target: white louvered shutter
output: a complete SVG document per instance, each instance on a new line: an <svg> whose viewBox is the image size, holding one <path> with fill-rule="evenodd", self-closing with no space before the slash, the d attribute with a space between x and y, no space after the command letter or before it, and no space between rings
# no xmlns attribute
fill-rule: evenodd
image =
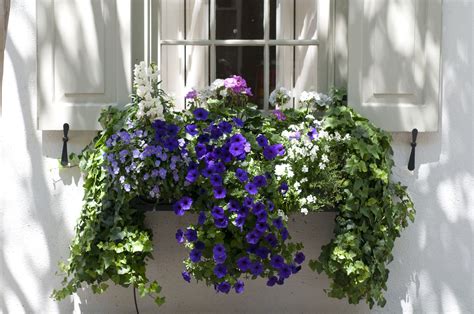
<svg viewBox="0 0 474 314"><path fill-rule="evenodd" d="M132 66L131 45L131 0L38 0L37 5L38 109L38 128L42 130L54 130L61 129L64 123L69 123L71 130L92 130L100 128L97 121L101 109L108 106L128 103L131 90L131 70Z"/></svg>
<svg viewBox="0 0 474 314"><path fill-rule="evenodd" d="M439 122L440 84L442 0L349 0L348 53L348 102L359 112L369 118L378 126L389 131L410 131L415 128L422 132L437 131Z"/></svg>

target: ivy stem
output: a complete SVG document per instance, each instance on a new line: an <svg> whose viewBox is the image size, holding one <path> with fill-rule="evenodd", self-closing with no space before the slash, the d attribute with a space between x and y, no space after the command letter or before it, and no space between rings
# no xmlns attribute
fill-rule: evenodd
<svg viewBox="0 0 474 314"><path fill-rule="evenodd" d="M133 292L134 302L136 313L139 314L138 304L137 303L136 292L136 288L137 287L133 286Z"/></svg>

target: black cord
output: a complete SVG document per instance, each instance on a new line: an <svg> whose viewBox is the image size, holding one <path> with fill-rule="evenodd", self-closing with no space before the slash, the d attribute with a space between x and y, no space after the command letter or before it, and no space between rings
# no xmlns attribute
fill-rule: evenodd
<svg viewBox="0 0 474 314"><path fill-rule="evenodd" d="M137 303L136 292L136 288L137 287L133 286L133 293L134 301L136 312L138 314L139 314L138 304Z"/></svg>

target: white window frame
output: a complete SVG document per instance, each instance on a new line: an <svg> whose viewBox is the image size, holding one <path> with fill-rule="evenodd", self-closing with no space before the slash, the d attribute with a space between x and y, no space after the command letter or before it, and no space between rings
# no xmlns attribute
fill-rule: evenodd
<svg viewBox="0 0 474 314"><path fill-rule="evenodd" d="M216 0L209 0L209 39L196 40L194 39L182 39L176 40L162 39L161 33L163 29L161 22L161 18L162 9L160 0L145 0L144 8L145 12L144 24L145 30L145 61L156 60L157 64L161 67L162 57L162 48L165 46L204 46L209 47L209 58L210 62L209 67L210 71L209 76L211 82L216 78L216 46L256 46L263 47L264 51L263 61L264 67L263 71L264 97L263 109L268 110L269 105L268 100L270 84L270 46L288 46L292 47L305 46L318 46L318 55L322 53L326 54L327 72L323 74L327 77L326 85L330 86L334 85L334 40L334 12L335 0L315 0L317 3L316 11L318 15L317 20L317 39L274 39L270 39L270 0L264 0L264 12L263 21L264 39L216 39ZM320 5L322 1L330 8L329 23L324 35L320 33ZM282 3L293 5L293 1L289 0ZM292 81L290 86L284 86L293 88L296 83ZM276 28L277 34L277 38L279 37L278 24ZM317 61L317 72L321 62ZM278 22L278 10L277 12L277 24ZM277 62L280 62L277 55ZM324 51L319 50L323 47Z"/></svg>

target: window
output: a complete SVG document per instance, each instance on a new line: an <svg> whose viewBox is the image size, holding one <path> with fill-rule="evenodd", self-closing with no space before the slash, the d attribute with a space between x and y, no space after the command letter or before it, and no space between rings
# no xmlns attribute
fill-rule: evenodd
<svg viewBox="0 0 474 314"><path fill-rule="evenodd" d="M329 18L329 1L301 0L161 0L159 8L159 34L158 51L163 87L175 96L179 106L183 107L185 93L192 88L202 88L217 78L225 78L234 74L244 76L253 92L252 101L262 109L269 109L268 98L270 92L276 87L283 86L292 89L295 97L304 89L326 90L328 85L328 60L327 45Z"/></svg>

